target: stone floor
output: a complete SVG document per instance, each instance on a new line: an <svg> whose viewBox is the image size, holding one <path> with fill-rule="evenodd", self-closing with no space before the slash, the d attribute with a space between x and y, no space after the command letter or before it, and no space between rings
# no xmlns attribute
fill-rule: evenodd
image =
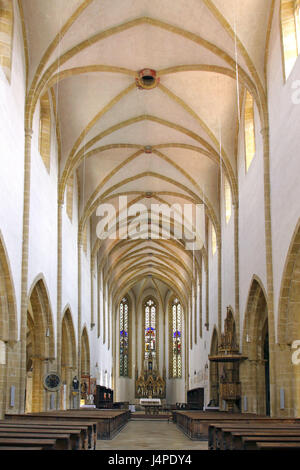
<svg viewBox="0 0 300 470"><path fill-rule="evenodd" d="M208 446L207 441L192 441L179 430L174 423L166 421L142 420L144 421L130 421L113 440L98 440L96 449L99 450L180 450L207 450Z"/></svg>

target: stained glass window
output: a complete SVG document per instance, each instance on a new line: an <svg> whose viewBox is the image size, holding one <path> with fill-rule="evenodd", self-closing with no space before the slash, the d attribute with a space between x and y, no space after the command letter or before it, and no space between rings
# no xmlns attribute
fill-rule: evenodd
<svg viewBox="0 0 300 470"><path fill-rule="evenodd" d="M150 298L145 305L145 359L148 359L151 354L154 359L156 356L156 332L157 334L156 325L156 306L155 302Z"/></svg>
<svg viewBox="0 0 300 470"><path fill-rule="evenodd" d="M182 309L179 301L176 297L172 303L171 318L171 328L172 336L171 340L172 344L172 352L171 356L172 366L172 374L173 378L182 378Z"/></svg>
<svg viewBox="0 0 300 470"><path fill-rule="evenodd" d="M120 376L128 377L129 373L128 374L129 352L129 307L128 300L125 296L120 303Z"/></svg>

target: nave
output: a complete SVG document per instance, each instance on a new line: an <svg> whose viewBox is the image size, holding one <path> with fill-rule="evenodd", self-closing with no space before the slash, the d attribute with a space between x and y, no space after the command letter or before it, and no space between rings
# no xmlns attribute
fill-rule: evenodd
<svg viewBox="0 0 300 470"><path fill-rule="evenodd" d="M192 441L181 431L176 426L172 421L162 420L164 421L148 420L131 420L112 441L97 441L96 450L105 450L109 451L116 450L202 450L207 450L208 446L207 441Z"/></svg>
<svg viewBox="0 0 300 470"><path fill-rule="evenodd" d="M49 422L60 421L50 434L58 434L55 439L40 437L40 443L53 448L83 446L92 425L104 439L124 440L143 424L129 414L144 407L149 414L172 413L174 422L158 421L168 437L167 429L209 441L208 425L217 419L221 427L212 432L218 446L257 446L244 433L246 424L267 447L270 432L277 443L293 437L296 446L300 408L300 93L300 0L0 0L0 418L3 434L8 433L8 420L15 419L15 444L29 435L28 444L39 438L23 421L29 419L45 437ZM89 425L88 419L94 413L96 424Z"/></svg>

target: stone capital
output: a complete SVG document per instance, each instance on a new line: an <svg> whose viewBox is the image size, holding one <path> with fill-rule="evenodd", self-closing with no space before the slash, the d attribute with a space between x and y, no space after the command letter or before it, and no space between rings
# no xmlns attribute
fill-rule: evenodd
<svg viewBox="0 0 300 470"><path fill-rule="evenodd" d="M25 137L29 137L32 138L33 132L34 131L30 128L25 128Z"/></svg>
<svg viewBox="0 0 300 470"><path fill-rule="evenodd" d="M266 127L262 128L260 132L263 137L269 137L269 127Z"/></svg>

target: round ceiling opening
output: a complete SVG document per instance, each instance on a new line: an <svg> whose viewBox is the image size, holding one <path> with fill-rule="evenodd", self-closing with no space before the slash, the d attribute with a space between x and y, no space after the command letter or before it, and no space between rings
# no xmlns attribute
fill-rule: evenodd
<svg viewBox="0 0 300 470"><path fill-rule="evenodd" d="M138 88L141 89L151 89L155 88L158 84L160 79L157 76L157 74L155 70L151 69L143 69L137 73L136 82Z"/></svg>
<svg viewBox="0 0 300 470"><path fill-rule="evenodd" d="M154 77L149 75L146 75L142 77L142 81L145 86L149 86L153 85L154 81L155 83L155 79Z"/></svg>

